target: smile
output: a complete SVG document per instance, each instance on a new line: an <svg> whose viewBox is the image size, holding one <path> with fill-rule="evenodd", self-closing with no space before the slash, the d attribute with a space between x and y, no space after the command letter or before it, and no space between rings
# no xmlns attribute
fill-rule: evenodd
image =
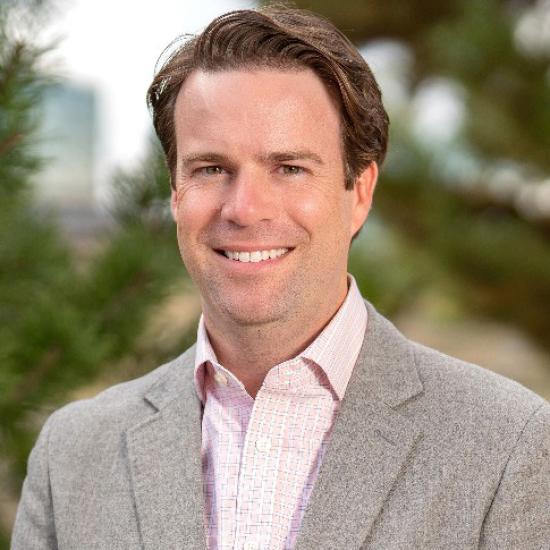
<svg viewBox="0 0 550 550"><path fill-rule="evenodd" d="M275 249L252 251L230 251L222 250L223 254L228 258L235 261L246 263L250 262L255 263L278 258L288 253L289 249L287 248L279 248Z"/></svg>

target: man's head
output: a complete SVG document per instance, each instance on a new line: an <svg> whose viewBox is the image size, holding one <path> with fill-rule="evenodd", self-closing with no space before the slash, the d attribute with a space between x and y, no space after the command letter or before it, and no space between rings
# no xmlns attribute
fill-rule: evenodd
<svg viewBox="0 0 550 550"><path fill-rule="evenodd" d="M345 297L347 289L347 264L350 242L367 218L377 177L377 167L386 153L387 119L374 78L358 52L331 24L311 14L297 11L234 12L216 19L202 34L185 42L160 70L149 91L155 126L167 156L172 182L172 210L176 223L181 256L202 297L203 313L210 329L215 321L223 324L220 332L227 334L231 327L282 327L291 333L311 332L319 328L332 316Z"/></svg>
<svg viewBox="0 0 550 550"><path fill-rule="evenodd" d="M353 44L329 22L314 13L278 6L257 11L245 10L231 12L217 18L199 35L185 40L175 48L155 77L148 91L147 100L153 114L153 123L165 153L174 186L177 149L174 120L174 112L177 96L182 85L193 72L199 70L209 72L263 68L280 69L309 68L319 77L335 100L340 112L346 188L351 188L356 178L372 160L380 166L385 157L388 137L388 118L382 103L380 91L368 66Z"/></svg>

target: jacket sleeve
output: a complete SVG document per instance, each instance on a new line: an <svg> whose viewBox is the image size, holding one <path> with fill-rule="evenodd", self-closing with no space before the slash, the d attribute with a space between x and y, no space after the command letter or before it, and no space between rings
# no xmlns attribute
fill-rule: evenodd
<svg viewBox="0 0 550 550"><path fill-rule="evenodd" d="M509 459L502 476L497 490L484 522L480 540L480 550L513 550L521 548L523 550L537 550L550 547L550 404L545 402L535 411L526 424Z"/></svg>
<svg viewBox="0 0 550 550"><path fill-rule="evenodd" d="M43 428L29 458L26 478L24 482L12 536L11 545L11 550L54 550L58 548L55 530L51 490L50 486L48 456L49 434L53 417L50 417Z"/></svg>

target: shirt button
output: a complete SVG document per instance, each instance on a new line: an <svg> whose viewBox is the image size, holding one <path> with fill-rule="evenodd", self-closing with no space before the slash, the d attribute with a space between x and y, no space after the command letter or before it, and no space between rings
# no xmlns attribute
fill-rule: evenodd
<svg viewBox="0 0 550 550"><path fill-rule="evenodd" d="M258 438L255 445L256 445L256 449L261 452L266 452L270 450L271 446L271 442L270 438L266 437L262 437Z"/></svg>
<svg viewBox="0 0 550 550"><path fill-rule="evenodd" d="M228 383L227 377L221 372L216 372L214 376L215 381L219 384L222 385L227 385Z"/></svg>

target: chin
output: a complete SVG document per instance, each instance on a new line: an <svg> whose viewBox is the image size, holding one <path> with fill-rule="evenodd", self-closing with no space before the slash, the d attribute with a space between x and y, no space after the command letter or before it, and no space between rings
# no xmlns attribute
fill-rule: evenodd
<svg viewBox="0 0 550 550"><path fill-rule="evenodd" d="M243 326L259 326L274 323L285 317L281 307L277 307L277 303L266 304L262 304L252 300L248 303L245 303L241 300L237 302L218 304L218 309L222 310L226 317L229 317L233 322Z"/></svg>

